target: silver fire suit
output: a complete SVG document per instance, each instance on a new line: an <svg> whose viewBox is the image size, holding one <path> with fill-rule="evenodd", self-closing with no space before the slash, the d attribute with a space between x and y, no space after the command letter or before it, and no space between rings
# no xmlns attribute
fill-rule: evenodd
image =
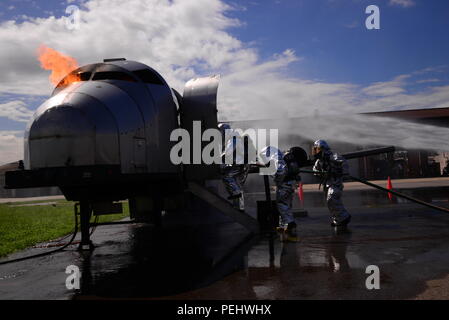
<svg viewBox="0 0 449 320"><path fill-rule="evenodd" d="M279 226L282 228L286 228L288 224L295 221L292 211L292 205L293 197L297 181L300 179L299 176L293 176L289 175L289 169L288 165L283 158L284 154L276 148L271 146L264 149L261 153L261 159L267 164L269 160L274 162L276 171L272 176L276 186L276 202L278 211L280 215L279 220Z"/></svg>
<svg viewBox="0 0 449 320"><path fill-rule="evenodd" d="M318 171L326 172L326 174L323 178L322 183L325 194L327 205L331 215L331 221L334 225L338 225L343 221L350 217L350 216L342 201L342 195L344 187L343 184L343 175L349 174L349 167L346 159L327 149L322 158L316 160L313 170Z"/></svg>
<svg viewBox="0 0 449 320"><path fill-rule="evenodd" d="M248 163L244 163L244 157L245 153L243 139L239 134L234 137L231 137L226 143L222 156L225 161L221 166L222 180L229 195L228 199L232 200L233 206L240 211L244 211L244 197L243 186L246 180L250 167Z"/></svg>

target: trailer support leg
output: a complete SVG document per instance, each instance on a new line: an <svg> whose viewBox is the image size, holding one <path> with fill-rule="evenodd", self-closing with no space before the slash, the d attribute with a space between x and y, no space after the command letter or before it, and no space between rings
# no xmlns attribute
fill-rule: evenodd
<svg viewBox="0 0 449 320"><path fill-rule="evenodd" d="M90 203L86 201L81 201L80 204L80 213L81 235L81 241L78 250L93 250L94 247L92 242L90 239L90 223L91 213L92 211Z"/></svg>

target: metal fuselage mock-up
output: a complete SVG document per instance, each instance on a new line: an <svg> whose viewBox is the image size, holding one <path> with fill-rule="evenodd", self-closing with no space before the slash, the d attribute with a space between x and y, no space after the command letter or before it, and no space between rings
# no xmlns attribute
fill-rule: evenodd
<svg viewBox="0 0 449 320"><path fill-rule="evenodd" d="M51 97L38 108L27 127L24 138L24 170L6 172L6 188L18 188L58 186L68 200L88 202L92 205L130 199L132 215L138 216L150 211L162 208L161 201L172 203L169 199L183 193L186 185L186 177L201 179L211 178L217 173L216 166L195 165L190 168L186 165L174 165L170 159L170 150L177 141L169 141L172 131L181 127L191 131L193 121L201 121L201 131L217 127L216 97L218 86L218 77L194 79L187 83L183 97L169 86L159 73L146 65L123 59L109 59L104 62L83 66L67 75L56 87Z"/></svg>

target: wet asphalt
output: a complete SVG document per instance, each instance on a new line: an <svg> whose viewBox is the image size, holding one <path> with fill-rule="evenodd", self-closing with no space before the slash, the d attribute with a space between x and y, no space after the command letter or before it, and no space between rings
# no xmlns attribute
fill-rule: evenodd
<svg viewBox="0 0 449 320"><path fill-rule="evenodd" d="M347 191L345 195L345 203L353 218L347 229L333 229L329 223L329 215L320 192L306 193L304 206L309 214L297 218L299 242L281 242L277 235L269 234L250 235L245 228L231 221L200 200L194 202L187 210L166 213L161 227L144 224L98 226L92 237L95 247L93 252L77 250L76 244L61 252L48 256L0 266L0 299L241 299L413 299L426 290L426 281L443 278L449 274L449 218L448 214L403 201L389 201L385 194L366 191ZM448 206L449 189L409 189L409 194L418 195L437 205ZM65 268L71 265L78 266L81 276L80 289L67 289ZM366 268L371 265L378 266L380 271L380 289L367 290L365 283L367 278ZM256 216L255 201L263 198L260 194L248 194L246 200L248 213ZM6 257L10 259L43 252L46 248L32 248ZM295 198L294 207L300 207L299 201Z"/></svg>

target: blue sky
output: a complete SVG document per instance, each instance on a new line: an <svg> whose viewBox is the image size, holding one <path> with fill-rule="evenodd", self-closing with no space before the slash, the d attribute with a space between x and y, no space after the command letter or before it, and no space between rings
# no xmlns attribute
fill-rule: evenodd
<svg viewBox="0 0 449 320"><path fill-rule="evenodd" d="M415 5L408 7L389 5L387 1L354 1L348 0L334 1L322 0L306 1L282 1L259 1L247 5L247 10L234 12L233 15L246 24L232 31L239 38L246 42L255 41L263 56L269 56L286 48L293 48L298 55L305 58L307 63L297 64L292 71L306 78L318 79L334 82L354 82L362 84L387 80L396 75L407 73L429 67L449 64L449 2L438 0L415 1ZM368 16L364 9L370 4L376 4L380 9L381 30L366 30L364 21Z"/></svg>
<svg viewBox="0 0 449 320"><path fill-rule="evenodd" d="M388 0L268 0L264 1L225 1L235 8L226 14L240 20L242 24L228 31L242 41L256 47L262 58L266 58L290 48L307 62L298 63L291 68L291 73L306 78L334 82L347 82L365 84L390 79L396 75L403 74L434 66L449 65L449 2L442 0L414 0L412 6L391 5ZM22 21L22 14L33 17L64 16L67 5L67 1L59 0L39 1L35 0L7 0L0 3L0 21L11 20ZM364 9L370 4L375 4L380 8L381 30L366 30L365 25L366 14ZM71 1L71 4L78 4L84 1ZM447 74L442 77L448 79Z"/></svg>
<svg viewBox="0 0 449 320"><path fill-rule="evenodd" d="M179 1L131 0L125 2L117 0L63 1L7 0L0 2L0 57L4 62L0 67L0 72L5 76L0 79L0 151L6 150L2 143L4 137L20 136L26 125L26 120L52 91L47 79L49 72L40 69L35 52L39 44L45 44L78 59L81 64L96 62L106 57L125 56L151 65L163 74L172 86L182 91L183 84L190 78L218 73L222 75L219 103L222 118L231 120L254 117L256 105L258 116L271 117L278 116L285 117L309 114L318 111L358 112L418 108L449 107L449 0L247 0L183 0ZM81 9L82 28L78 31L67 31L62 22L67 6L72 4L79 5ZM380 8L380 30L367 30L365 8L372 3ZM272 106L279 103L290 108L278 108L274 114Z"/></svg>
<svg viewBox="0 0 449 320"><path fill-rule="evenodd" d="M21 21L23 15L35 17L45 17L51 15L62 15L67 7L67 2L62 0L50 0L46 1L32 0L8 0L0 2L0 12L3 13L0 17L1 21L7 20L11 19L17 21Z"/></svg>

